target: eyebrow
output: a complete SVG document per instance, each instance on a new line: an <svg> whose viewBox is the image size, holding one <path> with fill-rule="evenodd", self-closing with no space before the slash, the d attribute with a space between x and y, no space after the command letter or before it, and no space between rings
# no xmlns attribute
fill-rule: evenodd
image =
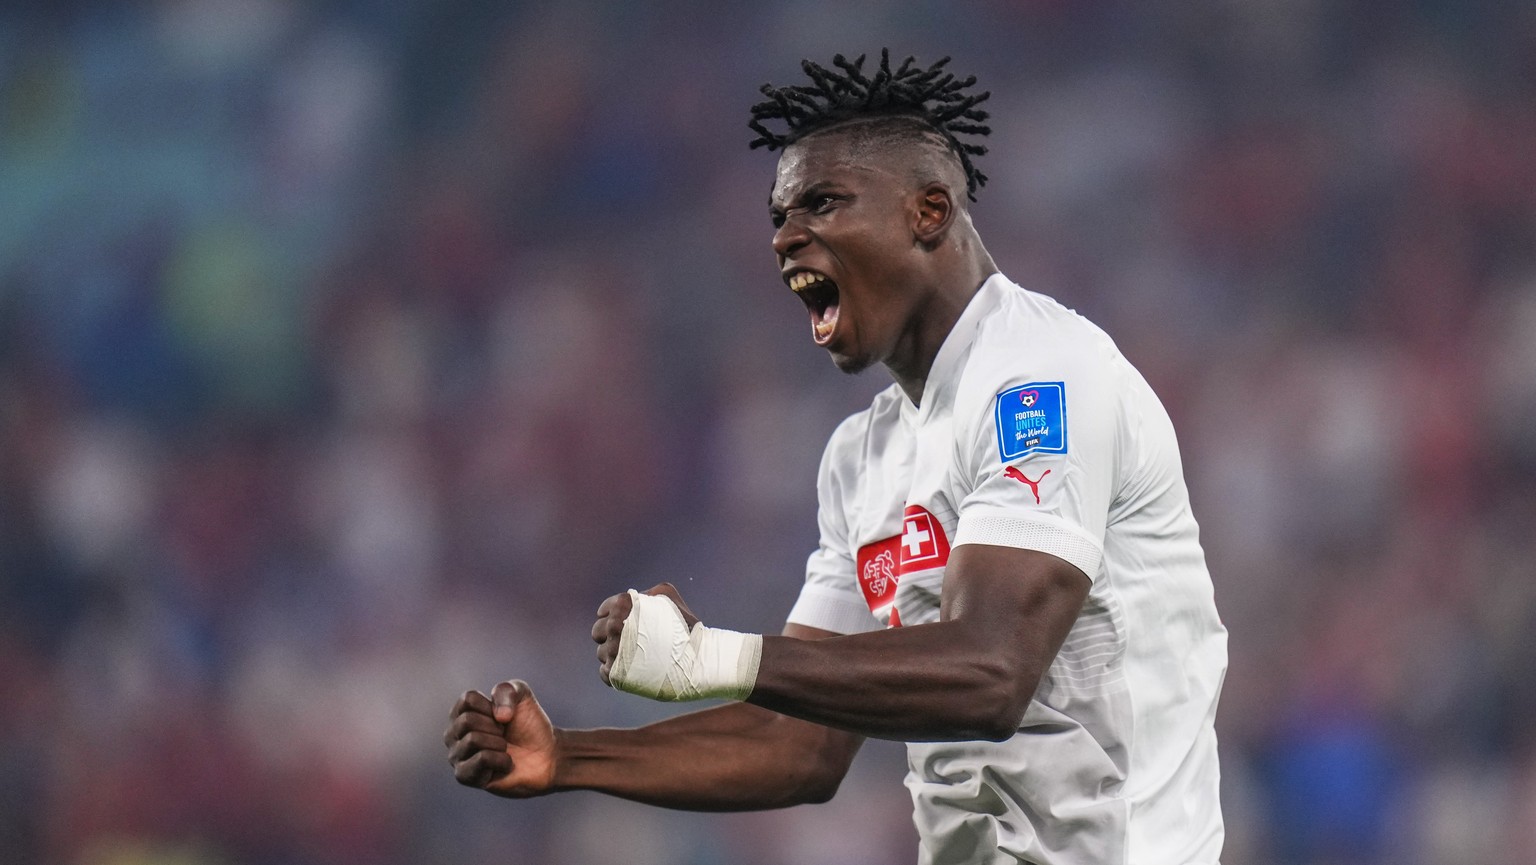
<svg viewBox="0 0 1536 865"><path fill-rule="evenodd" d="M769 201L770 213L776 213L797 206L816 195L838 187L836 182L828 180L821 180L813 183L802 190L795 198L790 200L783 209L774 203L771 190Z"/></svg>

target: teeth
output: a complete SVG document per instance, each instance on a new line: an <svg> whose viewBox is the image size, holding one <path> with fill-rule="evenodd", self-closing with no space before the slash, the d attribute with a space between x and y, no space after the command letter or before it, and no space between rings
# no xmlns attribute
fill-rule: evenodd
<svg viewBox="0 0 1536 865"><path fill-rule="evenodd" d="M811 285L825 281L826 277L822 274L810 272L800 272L791 277L789 283L791 289L797 292L803 290Z"/></svg>
<svg viewBox="0 0 1536 865"><path fill-rule="evenodd" d="M835 321L824 319L813 322L813 330L817 338L821 340L825 340L829 338L835 326Z"/></svg>

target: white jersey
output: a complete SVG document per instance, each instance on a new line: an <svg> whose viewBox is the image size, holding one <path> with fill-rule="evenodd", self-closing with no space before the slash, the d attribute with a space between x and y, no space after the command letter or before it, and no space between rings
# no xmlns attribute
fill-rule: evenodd
<svg viewBox="0 0 1536 865"><path fill-rule="evenodd" d="M908 776L924 865L1025 862L1054 865L1209 865L1217 862L1223 839L1214 715L1226 667L1226 632L1218 617L1170 419L1151 388L1100 329L1056 302L994 274L971 301L935 357L919 409L894 385L833 432L818 479L820 540L789 622L844 634L937 621L950 546L977 542L1043 551L1072 563L1091 579L1090 596L1041 682L1016 734L1005 742L910 743Z"/></svg>

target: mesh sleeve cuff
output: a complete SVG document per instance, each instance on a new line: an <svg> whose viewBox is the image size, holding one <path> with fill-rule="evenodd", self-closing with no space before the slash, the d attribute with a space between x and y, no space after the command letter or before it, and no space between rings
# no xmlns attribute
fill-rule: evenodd
<svg viewBox="0 0 1536 865"><path fill-rule="evenodd" d="M1052 520L1044 520L1037 514L1024 515L1008 511L987 511L978 513L968 512L961 515L954 545L985 544L1035 550L1057 556L1078 568L1092 581L1097 581L1103 556L1100 545L1076 527Z"/></svg>
<svg viewBox="0 0 1536 865"><path fill-rule="evenodd" d="M823 586L809 585L803 586L798 600L790 612L787 622L841 634L861 633L880 629L880 624L870 612L868 606L861 596Z"/></svg>

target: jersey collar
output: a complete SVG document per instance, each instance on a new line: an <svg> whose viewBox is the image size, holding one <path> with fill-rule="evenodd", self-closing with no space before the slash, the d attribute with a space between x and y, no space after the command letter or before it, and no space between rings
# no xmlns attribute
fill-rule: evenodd
<svg viewBox="0 0 1536 865"><path fill-rule="evenodd" d="M937 405L948 404L953 398L956 377L961 370L981 323L1002 304L1006 290L1014 285L1000 273L994 273L986 279L964 309L938 350L925 382L921 406L914 406L909 398L902 394L902 416L910 421L920 423L931 416Z"/></svg>

